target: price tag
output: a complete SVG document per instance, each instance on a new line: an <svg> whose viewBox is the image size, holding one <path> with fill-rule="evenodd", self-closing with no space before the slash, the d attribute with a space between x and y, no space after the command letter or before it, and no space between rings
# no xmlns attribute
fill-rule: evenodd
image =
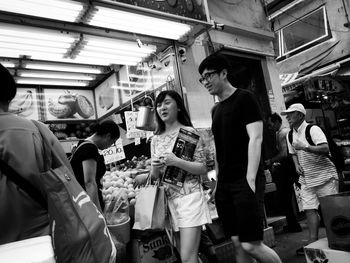
<svg viewBox="0 0 350 263"><path fill-rule="evenodd" d="M118 139L115 144L115 145L108 148L102 151L103 157L104 155L105 164L107 164L115 162L120 160L125 159L125 155L121 139Z"/></svg>

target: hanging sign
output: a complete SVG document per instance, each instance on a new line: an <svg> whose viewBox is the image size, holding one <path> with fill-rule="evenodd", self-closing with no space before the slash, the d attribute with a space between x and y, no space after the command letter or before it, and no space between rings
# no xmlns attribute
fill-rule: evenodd
<svg viewBox="0 0 350 263"><path fill-rule="evenodd" d="M124 114L125 114L126 130L127 131L126 136L129 139L134 138L138 138L145 137L146 135L145 131L140 130L136 128L136 124L137 120L138 112L129 111L125 111Z"/></svg>
<svg viewBox="0 0 350 263"><path fill-rule="evenodd" d="M125 159L125 154L122 143L121 139L118 139L115 144L115 145L108 148L102 151L102 155L104 156L105 164L108 164L119 161L120 160Z"/></svg>

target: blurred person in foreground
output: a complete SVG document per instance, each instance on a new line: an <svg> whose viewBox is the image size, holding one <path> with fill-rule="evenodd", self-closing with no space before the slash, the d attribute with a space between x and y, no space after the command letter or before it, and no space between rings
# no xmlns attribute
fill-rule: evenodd
<svg viewBox="0 0 350 263"><path fill-rule="evenodd" d="M216 205L219 217L223 224L225 234L234 242L236 252L235 254L237 263L258 261L263 263L282 262L276 252L263 243L263 217L261 213L264 193L265 179L261 163L261 149L263 133L263 123L261 113L256 99L253 94L248 91L233 87L227 78L230 71L230 64L226 57L219 53L214 53L202 61L199 67L200 79L201 84L206 88L211 95L216 95L220 101L212 108L212 128L216 150L217 172L218 182L214 192Z"/></svg>
<svg viewBox="0 0 350 263"><path fill-rule="evenodd" d="M106 120L91 127L94 132L92 135L84 140L79 141L76 149L70 161L75 175L79 183L88 194L93 202L100 210L102 212L104 208L104 203L101 190L102 186L101 180L106 171L106 168L103 155L99 154L99 150L103 150L111 147L120 136L119 126L113 120Z"/></svg>
<svg viewBox="0 0 350 263"><path fill-rule="evenodd" d="M275 133L276 141L276 149L277 153L271 158L265 161L266 167L270 169L272 174L273 180L276 184L278 201L280 205L283 209L286 217L287 225L283 228L285 232L301 232L302 229L296 218L293 207L292 199L294 190L293 186L294 182L300 189L300 185L298 182L298 176L295 170L294 164L291 156L288 155L287 141L287 135L290 130L289 128L282 125L282 118L277 113L273 113L268 116L267 124L269 129Z"/></svg>
<svg viewBox="0 0 350 263"><path fill-rule="evenodd" d="M0 79L1 83L0 92L0 159L7 163L11 167L21 176L32 183L32 185L40 190L40 173L44 171L43 144L42 138L38 129L32 121L8 112L10 103L16 95L17 89L14 79L5 67L0 64ZM49 226L48 211L43 208L26 193L23 191L4 174L0 170L0 245L2 244L50 234ZM58 140L48 128L44 124L40 123L45 134L42 135L49 139L52 148L59 156L67 168L72 169L66 156Z"/></svg>
<svg viewBox="0 0 350 263"><path fill-rule="evenodd" d="M198 252L202 226L208 223L212 223L207 202L204 196L201 184L201 175L205 175L207 171L206 163L203 148L203 141L200 139L194 152L193 161L184 160L176 156L172 151L180 129L181 128L197 134L199 134L193 127L181 96L173 90L160 92L155 101L156 111L156 118L157 128L151 142L151 174L153 178L161 178L165 170L166 166L174 166L182 169L188 172L184 180L183 188L177 189L173 188L172 185L163 183L167 186L166 191L170 213L172 227L175 232L176 246L180 254L182 263L198 263Z"/></svg>
<svg viewBox="0 0 350 263"><path fill-rule="evenodd" d="M309 237L308 244L318 240L318 234L320 218L318 213L319 201L319 197L338 193L338 186L337 182L338 174L335 166L329 157L329 148L327 139L321 128L315 125L310 128L310 136L315 145L310 145L306 138L306 128L308 124L305 120L306 111L303 105L299 103L294 103L287 109L280 114L285 115L292 129L292 141L290 142L287 135L288 150L292 156L296 171L299 175L299 182L301 185L301 195L302 205L306 215L309 232ZM305 254L302 246L295 252L299 255Z"/></svg>

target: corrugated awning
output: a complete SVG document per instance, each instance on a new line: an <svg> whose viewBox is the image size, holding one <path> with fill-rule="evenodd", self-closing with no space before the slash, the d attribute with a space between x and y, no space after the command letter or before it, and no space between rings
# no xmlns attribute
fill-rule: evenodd
<svg viewBox="0 0 350 263"><path fill-rule="evenodd" d="M282 86L288 85L287 84L292 82L297 78L298 74L298 72L296 72L292 73L280 74L279 76L281 83Z"/></svg>
<svg viewBox="0 0 350 263"><path fill-rule="evenodd" d="M299 72L288 74L284 74L280 75L280 77L282 88L285 88L292 85L301 84L301 83L314 77L335 76L350 76L350 67L342 68L341 65L349 61L350 61L350 58L347 58L340 61L334 63L322 68L315 70L308 74L303 76L299 76Z"/></svg>
<svg viewBox="0 0 350 263"><path fill-rule="evenodd" d="M340 68L336 74L337 77L350 77L350 65Z"/></svg>

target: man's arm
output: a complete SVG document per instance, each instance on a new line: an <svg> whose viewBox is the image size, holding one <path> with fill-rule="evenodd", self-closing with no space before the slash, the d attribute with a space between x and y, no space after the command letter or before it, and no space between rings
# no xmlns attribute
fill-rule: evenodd
<svg viewBox="0 0 350 263"><path fill-rule="evenodd" d="M293 162L297 173L298 175L303 176L304 172L303 169L299 163L298 158L296 154L293 154L292 157Z"/></svg>
<svg viewBox="0 0 350 263"><path fill-rule="evenodd" d="M329 153L329 146L327 142L327 139L323 131L317 126L312 126L310 130L310 135L315 145L309 145L304 143L297 140L293 145L294 146L296 150L301 150L312 153L322 155L328 155Z"/></svg>
<svg viewBox="0 0 350 263"><path fill-rule="evenodd" d="M302 142L298 141L297 141L292 145L294 146L296 150L301 150L312 153L316 154L325 155L329 154L329 148L328 143L323 143L318 145L312 146L314 145L308 145Z"/></svg>
<svg viewBox="0 0 350 263"><path fill-rule="evenodd" d="M248 158L247 175L246 175L248 183L252 190L255 192L255 181L260 161L261 155L261 148L263 137L263 122L261 121L256 121L258 122L249 123L246 127L249 138L248 149Z"/></svg>

